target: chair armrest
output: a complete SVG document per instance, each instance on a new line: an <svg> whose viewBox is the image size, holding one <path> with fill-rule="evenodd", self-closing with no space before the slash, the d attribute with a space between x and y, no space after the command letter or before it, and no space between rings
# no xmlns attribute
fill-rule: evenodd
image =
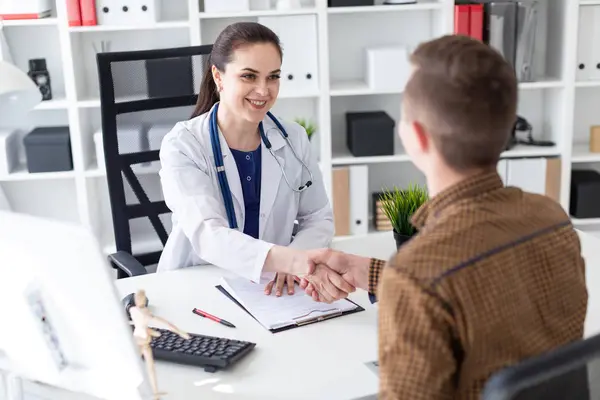
<svg viewBox="0 0 600 400"><path fill-rule="evenodd" d="M136 259L130 254L124 251L119 251L109 255L108 258L113 267L122 271L129 277L143 275L147 274L147 271L143 265Z"/></svg>

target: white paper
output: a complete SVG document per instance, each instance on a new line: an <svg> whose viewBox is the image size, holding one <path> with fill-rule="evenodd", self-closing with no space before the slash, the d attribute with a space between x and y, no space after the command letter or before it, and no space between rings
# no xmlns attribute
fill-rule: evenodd
<svg viewBox="0 0 600 400"><path fill-rule="evenodd" d="M294 295L283 294L280 298L272 294L267 296L264 292L264 287L268 283L268 279L263 279L257 284L243 278L222 278L221 282L224 289L233 297L267 329L276 329L312 319L314 317L321 317L352 310L358 307L348 300L339 300L330 304L316 302L297 285Z"/></svg>

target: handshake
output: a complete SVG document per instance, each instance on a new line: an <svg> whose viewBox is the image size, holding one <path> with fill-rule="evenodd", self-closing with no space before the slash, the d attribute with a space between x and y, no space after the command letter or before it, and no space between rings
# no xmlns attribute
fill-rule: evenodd
<svg viewBox="0 0 600 400"><path fill-rule="evenodd" d="M329 303L346 297L358 288L367 290L369 279L369 267L371 259L330 249L308 250L301 250L289 247L276 245L271 248L267 256L263 270L269 272L277 272L281 277L276 278L278 295L286 280L288 285L293 287L293 282L295 278L299 280L301 288L316 301ZM265 293L269 295L275 282L271 281L265 289Z"/></svg>
<svg viewBox="0 0 600 400"><path fill-rule="evenodd" d="M301 288L316 301L328 303L347 297L349 293L354 292L358 287L367 291L368 285L369 267L370 259L329 249L313 250L305 253L306 261L308 265L308 272L301 277L300 284Z"/></svg>

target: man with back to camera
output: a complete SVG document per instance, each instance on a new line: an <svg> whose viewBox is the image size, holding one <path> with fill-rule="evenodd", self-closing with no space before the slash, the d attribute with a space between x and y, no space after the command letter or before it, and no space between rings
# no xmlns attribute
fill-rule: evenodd
<svg viewBox="0 0 600 400"><path fill-rule="evenodd" d="M336 288L325 265L341 274L349 284L379 295L379 320L380 399L477 399L491 374L508 365L582 338L587 305L585 270L578 237L562 207L546 196L527 193L515 187L504 187L496 168L509 137L516 117L518 86L513 70L500 54L483 43L464 36L446 36L421 44L411 57L414 70L404 92L399 135L412 161L426 176L430 199L412 218L418 234L402 247L384 268L384 261L325 250L309 255L316 266L301 284L314 299L328 302L348 295Z"/></svg>

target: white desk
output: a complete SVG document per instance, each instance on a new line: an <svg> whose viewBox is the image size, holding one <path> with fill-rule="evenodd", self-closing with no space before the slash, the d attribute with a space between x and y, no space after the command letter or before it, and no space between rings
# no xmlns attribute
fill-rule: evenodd
<svg viewBox="0 0 600 400"><path fill-rule="evenodd" d="M171 399L220 399L224 398L257 399L350 399L378 392L378 381L376 375L366 367L363 363L377 359L377 334L376 307L371 305L365 292L355 293L352 299L365 308L365 311L273 334L266 330L248 314L214 287L225 270L210 266L203 266L188 269L127 279L118 282L118 289L123 296L139 289L145 289L154 313L168 319L182 329L195 333L245 340L257 343L256 348L230 370L207 374L202 369L161 362L157 370L160 388L167 391ZM237 328L229 328L191 313L194 306L232 322Z"/></svg>
<svg viewBox="0 0 600 400"><path fill-rule="evenodd" d="M254 351L232 369L211 374L197 368L159 362L157 370L159 387L169 393L167 398L180 400L191 399L349 399L376 394L379 380L363 363L377 359L377 308L369 302L365 292L357 292L350 297L364 307L366 311L275 334L268 332L244 311L214 288L224 270L213 267L197 267L184 270L138 277L117 281L117 287L122 296L142 288L146 290L152 308L155 313L168 319L183 329L196 333L253 341L258 344ZM585 329L587 336L600 332L600 239L580 232L583 254L586 260L587 278L589 294L588 312ZM236 324L236 330L192 314L193 306L203 309ZM82 397L60 397L65 398L82 400Z"/></svg>
<svg viewBox="0 0 600 400"><path fill-rule="evenodd" d="M276 334L267 331L245 312L214 288L224 270L213 267L199 267L160 275L151 275L119 281L118 288L122 296L144 287L156 313L171 319L176 324L192 332L253 341L258 345L253 352L230 371L209 374L200 369L161 363L158 372L160 386L168 391L172 398L229 398L224 394L231 393L230 398L317 399L349 399L375 394L378 389L378 379L363 363L377 359L377 307L371 305L365 292L356 292L351 298L366 309L362 312ZM583 253L586 260L587 278L590 295L586 325L586 336L600 332L600 267L600 239L580 232ZM190 313L193 306L203 309L236 324L237 329L228 328Z"/></svg>

